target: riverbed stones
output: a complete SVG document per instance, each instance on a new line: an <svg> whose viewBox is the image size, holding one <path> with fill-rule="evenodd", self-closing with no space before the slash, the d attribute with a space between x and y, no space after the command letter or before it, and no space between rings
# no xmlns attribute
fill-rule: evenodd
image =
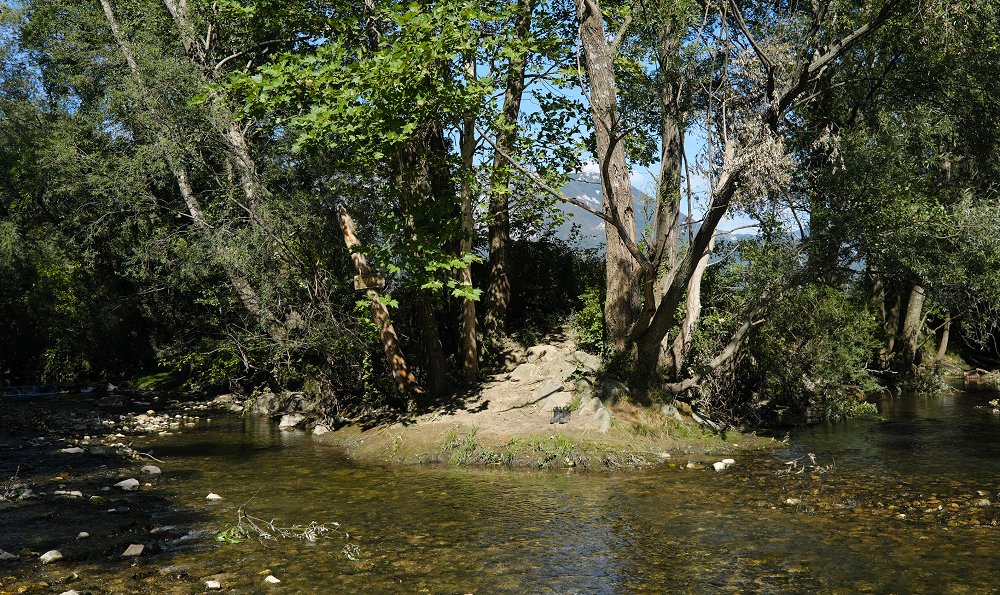
<svg viewBox="0 0 1000 595"><path fill-rule="evenodd" d="M331 432L330 426L320 423L315 425L312 431L313 435L317 435L317 436L325 434Z"/></svg>
<svg viewBox="0 0 1000 595"><path fill-rule="evenodd" d="M79 532L77 538L78 540L85 539L90 537L89 533L84 531L80 531L82 532Z"/></svg>
<svg viewBox="0 0 1000 595"><path fill-rule="evenodd" d="M784 502L785 505L790 506L797 506L797 505L801 504L802 500L799 498L787 498Z"/></svg>
<svg viewBox="0 0 1000 595"><path fill-rule="evenodd" d="M5 561L15 559L18 557L14 555L1 549L0 550L0 561Z"/></svg>
<svg viewBox="0 0 1000 595"><path fill-rule="evenodd" d="M140 468L140 473L146 475L160 475L162 472L160 468L154 465L147 465Z"/></svg>
<svg viewBox="0 0 1000 595"><path fill-rule="evenodd" d="M121 489L125 491L136 491L139 489L140 483L139 481L133 478L129 478L115 484L114 486Z"/></svg>
<svg viewBox="0 0 1000 595"><path fill-rule="evenodd" d="M727 468L736 464L735 460L731 458L725 458L720 461L727 467Z"/></svg>
<svg viewBox="0 0 1000 595"><path fill-rule="evenodd" d="M205 581L205 588L208 590L218 590L222 589L220 581L211 580L207 580L209 581Z"/></svg>
<svg viewBox="0 0 1000 595"><path fill-rule="evenodd" d="M216 501L224 499L219 495L215 493L210 493L206 496L206 500L212 501Z"/></svg>
<svg viewBox="0 0 1000 595"><path fill-rule="evenodd" d="M59 550L49 550L41 555L39 559L42 564L47 564L56 561L60 560L64 557Z"/></svg>
<svg viewBox="0 0 1000 595"><path fill-rule="evenodd" d="M121 555L124 557L136 557L141 555L145 547L144 545L140 544L130 544L127 548Z"/></svg>
<svg viewBox="0 0 1000 595"><path fill-rule="evenodd" d="M974 506L979 507L988 507L992 506L992 502L989 499L985 498L981 498L983 499L979 499L974 502Z"/></svg>
<svg viewBox="0 0 1000 595"><path fill-rule="evenodd" d="M269 575L264 579L266 583L271 584L277 584L281 582L281 580L272 575Z"/></svg>
<svg viewBox="0 0 1000 595"><path fill-rule="evenodd" d="M713 463L713 469L717 472L723 471L726 467L726 465L722 462L721 461Z"/></svg>
<svg viewBox="0 0 1000 595"><path fill-rule="evenodd" d="M282 416L279 425L279 429L284 430L290 430L298 427L305 422L305 416L298 413L290 413Z"/></svg>
<svg viewBox="0 0 1000 595"><path fill-rule="evenodd" d="M58 452L66 454L80 454L85 452L84 448L76 447L71 447L67 448L61 449Z"/></svg>
<svg viewBox="0 0 1000 595"><path fill-rule="evenodd" d="M595 419L598 424L599 431L605 434L610 430L612 423L611 414L606 408L602 407L595 412Z"/></svg>

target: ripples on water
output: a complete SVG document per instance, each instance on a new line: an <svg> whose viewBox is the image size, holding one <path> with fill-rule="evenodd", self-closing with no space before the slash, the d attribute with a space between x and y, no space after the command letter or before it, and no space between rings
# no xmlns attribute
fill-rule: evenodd
<svg viewBox="0 0 1000 595"><path fill-rule="evenodd" d="M881 401L882 420L868 419L801 430L780 453L738 458L738 465L725 473L660 469L634 474L587 472L532 472L446 467L399 468L355 465L304 434L282 433L255 420L234 419L201 426L184 434L149 441L166 470L184 470L185 480L156 488L179 506L208 510L203 529L219 530L236 519L238 506L249 500L253 515L285 524L337 521L351 536L310 543L297 542L225 544L146 559L142 562L229 572L228 585L244 592L262 591L265 568L280 578L286 592L580 593L765 591L776 592L995 592L1000 583L998 507L973 507L978 489L996 504L1000 496L1000 417L975 407L992 397L981 393L939 398L903 397ZM784 461L814 453L819 464L834 466L829 472L779 476ZM360 553L354 561L342 551L346 542L358 546ZM203 498L211 490L226 498L209 506ZM801 505L784 505L788 497L801 498Z"/></svg>

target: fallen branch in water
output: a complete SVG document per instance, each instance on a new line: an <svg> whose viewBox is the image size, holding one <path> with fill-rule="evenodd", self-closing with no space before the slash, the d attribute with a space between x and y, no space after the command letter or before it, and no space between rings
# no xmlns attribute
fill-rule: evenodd
<svg viewBox="0 0 1000 595"><path fill-rule="evenodd" d="M833 470L835 466L835 462L828 465L822 466L818 464L814 453L808 453L807 455L788 461L784 462L785 468L776 472L777 475L797 475L802 474L808 471L812 473L820 474L827 473ZM810 463L806 464L800 463L808 457Z"/></svg>
<svg viewBox="0 0 1000 595"><path fill-rule="evenodd" d="M248 506L261 490L257 490L238 510L237 524L216 534L216 540L234 543L238 543L246 539L256 539L260 541L267 541L281 539L295 539L314 542L339 536L346 540L350 538L349 533L339 528L340 524L336 522L320 523L313 521L306 525L295 524L287 527L278 525L276 518L268 521L249 513ZM356 560L360 555L360 547L352 543L344 546L342 553L350 560Z"/></svg>

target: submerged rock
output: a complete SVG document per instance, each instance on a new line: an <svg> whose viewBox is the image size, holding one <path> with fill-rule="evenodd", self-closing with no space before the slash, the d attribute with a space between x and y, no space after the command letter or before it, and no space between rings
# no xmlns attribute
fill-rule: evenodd
<svg viewBox="0 0 1000 595"><path fill-rule="evenodd" d="M222 498L221 496L215 493L210 493L206 496L206 500L215 501L221 500Z"/></svg>
<svg viewBox="0 0 1000 595"><path fill-rule="evenodd" d="M152 465L146 465L141 468L140 471L141 474L156 475L160 475L162 472L160 468L156 466Z"/></svg>
<svg viewBox="0 0 1000 595"><path fill-rule="evenodd" d="M717 472L727 469L727 465L721 461L720 461L718 462L713 463L713 469Z"/></svg>
<svg viewBox="0 0 1000 595"><path fill-rule="evenodd" d="M130 544L126 550L122 553L122 557L135 557L141 555L145 547L144 545L140 544Z"/></svg>
<svg viewBox="0 0 1000 595"><path fill-rule="evenodd" d="M281 580L277 578L272 575L269 575L264 579L266 583L273 584L277 584L281 582Z"/></svg>
<svg viewBox="0 0 1000 595"><path fill-rule="evenodd" d="M86 452L83 448L77 447L71 447L58 450L60 453L71 454L78 454Z"/></svg>
<svg viewBox="0 0 1000 595"><path fill-rule="evenodd" d="M3 550L0 550L0 561L4 561L8 560L15 559L18 557L14 555L7 552Z"/></svg>
<svg viewBox="0 0 1000 595"><path fill-rule="evenodd" d="M56 550L50 550L41 555L39 558L42 564L47 564L64 558L60 551Z"/></svg>

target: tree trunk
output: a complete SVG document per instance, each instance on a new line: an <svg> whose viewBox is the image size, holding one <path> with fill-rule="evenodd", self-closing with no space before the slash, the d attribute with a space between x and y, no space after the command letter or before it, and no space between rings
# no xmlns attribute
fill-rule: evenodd
<svg viewBox="0 0 1000 595"><path fill-rule="evenodd" d="M516 137L517 125L525 82L527 55L517 52L510 60L501 118L499 122L496 143L499 150L495 155L489 191L489 278L486 295L486 313L484 323L487 340L491 345L498 345L507 332L507 311L510 300L509 259L509 193L510 167L500 153L512 154ZM530 29L534 0L518 0L518 8L514 31L517 39L527 40Z"/></svg>
<svg viewBox="0 0 1000 595"><path fill-rule="evenodd" d="M424 216L429 211L453 208L457 206L449 175L444 134L440 124L436 122L427 122L399 152L399 161L395 180L399 196L406 234L417 244L428 240L441 241L434 230L425 229ZM434 309L435 296L424 290L418 289L414 304L420 333L421 354L427 376L425 380L428 392L437 395L447 392L448 384L446 359L440 337L438 321Z"/></svg>
<svg viewBox="0 0 1000 595"><path fill-rule="evenodd" d="M438 396L446 393L449 388L446 360L440 336L437 319L430 296L421 291L414 302L420 334L421 353L425 370L425 379L427 390L431 395Z"/></svg>
<svg viewBox="0 0 1000 595"><path fill-rule="evenodd" d="M714 237L709 246L708 252L699 260L688 285L685 317L670 347L671 361L675 378L679 378L692 347L693 341L693 334L702 310L701 293L701 286L703 277L709 263L711 253L714 247Z"/></svg>
<svg viewBox="0 0 1000 595"><path fill-rule="evenodd" d="M883 329L885 336L885 341L882 353L882 361L884 366L888 367L895 356L896 342L900 332L900 323L902 312L902 300L899 292L893 292L886 307L883 319Z"/></svg>
<svg viewBox="0 0 1000 595"><path fill-rule="evenodd" d="M950 335L950 330L952 323L952 319L950 313L945 315L945 319L943 324L941 337L936 355L934 359L934 364L941 362L946 355L948 347Z"/></svg>
<svg viewBox="0 0 1000 595"><path fill-rule="evenodd" d="M409 371L399 344L398 336L390 319L388 310L381 300L379 292L374 289L367 289L366 294L369 300L372 316L379 329L379 336L382 343L391 373L401 393L405 395L410 395L422 392L414 376ZM357 273L364 279L370 279L375 276L365 257L360 251L360 243L357 237L354 223L345 207L341 206L338 213L341 229L345 244L350 252Z"/></svg>
<svg viewBox="0 0 1000 595"><path fill-rule="evenodd" d="M472 178L474 167L473 161L476 147L475 132L475 115L465 114L463 126L463 135L461 141L461 153L463 165L463 178L461 192L461 211L462 225L460 243L460 256L472 253L472 244L475 237ZM479 367L479 356L477 340L476 302L469 298L462 298L462 305L460 349L461 353L463 379L468 384L474 383L478 377ZM459 271L459 282L470 291L473 286L471 264ZM475 60L469 60L467 64L467 76L475 77Z"/></svg>
<svg viewBox="0 0 1000 595"><path fill-rule="evenodd" d="M594 123L597 159L601 174L604 211L613 218L617 218L630 235L629 241L635 239L635 217L630 172L625 153L624 140L625 131L621 129L617 107L617 89L612 52L605 30L603 17L598 0L576 0L577 15L580 23L579 33L583 50L589 86L592 118ZM606 286L605 325L609 343L618 353L629 349L630 339L629 332L639 310L639 285L644 281L638 264L613 226L605 224L606 240ZM652 358L654 367L658 358Z"/></svg>
<svg viewBox="0 0 1000 595"><path fill-rule="evenodd" d="M898 364L900 372L909 372L911 368L917 361L917 354L921 343L920 339L923 323L923 307L925 299L925 289L919 285L914 285L909 296L902 328L902 348L898 354L899 358Z"/></svg>

